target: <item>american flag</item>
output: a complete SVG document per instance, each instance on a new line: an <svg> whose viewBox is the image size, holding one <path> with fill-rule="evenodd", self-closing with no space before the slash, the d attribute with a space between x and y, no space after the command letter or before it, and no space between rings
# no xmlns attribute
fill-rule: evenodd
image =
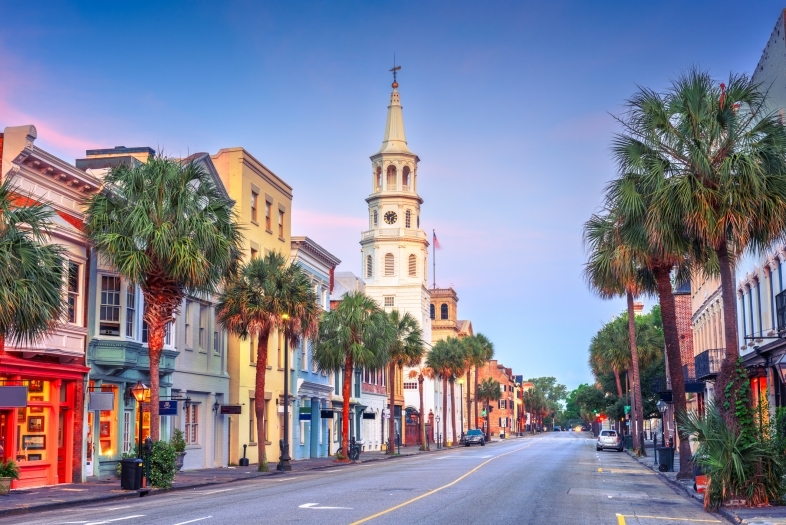
<svg viewBox="0 0 786 525"><path fill-rule="evenodd" d="M434 248L438 250L441 249L441 246L434 231L433 232L433 242Z"/></svg>

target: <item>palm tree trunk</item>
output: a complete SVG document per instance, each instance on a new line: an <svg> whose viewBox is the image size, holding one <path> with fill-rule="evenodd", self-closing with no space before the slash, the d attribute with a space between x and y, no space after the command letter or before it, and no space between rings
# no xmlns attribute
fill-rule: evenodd
<svg viewBox="0 0 786 525"><path fill-rule="evenodd" d="M480 428L479 413L479 400L477 395L478 391L479 381L479 370L476 365L474 373L474 386L475 400L474 404L475 412L475 428Z"/></svg>
<svg viewBox="0 0 786 525"><path fill-rule="evenodd" d="M387 449L386 454L395 454L395 421L394 417L395 411L395 401L394 397L395 393L395 365L391 362L388 366L388 371L389 379L388 383L389 393L389 409L390 413L389 426L389 443Z"/></svg>
<svg viewBox="0 0 786 525"><path fill-rule="evenodd" d="M149 370L150 376L150 402L149 406L150 414L150 437L154 443L160 440L160 421L159 410L160 388L160 378L159 374L160 366L160 359L163 347L166 327L166 322L160 319L156 319L152 324L148 322L149 331L148 336Z"/></svg>
<svg viewBox="0 0 786 525"><path fill-rule="evenodd" d="M344 383L342 386L343 404L342 423L342 432L341 439L343 454L345 458L349 458L349 416L352 378L353 372L353 361L351 355L347 355L344 370Z"/></svg>
<svg viewBox="0 0 786 525"><path fill-rule="evenodd" d="M265 408L266 403L265 399L266 373L268 351L269 331L265 330L258 335L257 342L257 363L255 377L255 401L254 406L257 430L257 437L259 460L258 471L265 472L269 470L267 465L266 450Z"/></svg>
<svg viewBox="0 0 786 525"><path fill-rule="evenodd" d="M615 380L618 393L618 397L622 397L623 396L623 392L620 377L619 371L614 366L613 371L613 372Z"/></svg>
<svg viewBox="0 0 786 525"><path fill-rule="evenodd" d="M635 314L633 310L633 295L629 290L627 294L628 306L628 336L630 339L630 347L631 365L633 376L631 379L631 392L633 396L633 424L631 431L633 434L633 448L641 456L647 455L643 444L639 440L639 434L644 427L644 413L641 402L641 377L639 374L639 350L636 341L636 321Z"/></svg>
<svg viewBox="0 0 786 525"><path fill-rule="evenodd" d="M471 372L469 366L466 373L466 382L467 386L466 399L466 415L467 427L468 431L471 428L469 424L471 420L471 382L470 384L471 376ZM463 431L463 422L462 420L462 433Z"/></svg>
<svg viewBox="0 0 786 525"><path fill-rule="evenodd" d="M718 258L720 270L724 321L725 354L717 378L715 392L715 402L728 426L736 431L738 427L738 422L735 411L737 392L743 379L735 378L734 372L739 358L736 307L735 278L733 272L733 265L728 253L727 246L725 242L716 251ZM745 401L750 407L750 398ZM727 387L731 382L732 384L727 393Z"/></svg>
<svg viewBox="0 0 786 525"><path fill-rule="evenodd" d="M671 382L673 401L676 417L686 413L686 400L677 326L675 304L670 276L671 266L660 266L653 269L657 284L657 289L661 307L663 328L668 364L668 372ZM680 470L677 475L677 479L689 479L692 475L691 451L689 444L689 436L677 425L679 437Z"/></svg>
<svg viewBox="0 0 786 525"><path fill-rule="evenodd" d="M421 372L418 377L419 400L420 422L421 450L429 450L429 443L428 439L426 435L426 428L424 408L424 400L423 391L424 377Z"/></svg>
<svg viewBox="0 0 786 525"><path fill-rule="evenodd" d="M456 429L456 418L455 395L455 381L451 379L449 382L450 386L451 412L452 439L451 443L454 447L458 443Z"/></svg>
<svg viewBox="0 0 786 525"><path fill-rule="evenodd" d="M443 416L442 421L443 425L442 438L443 446L446 441L447 433L447 378L443 378Z"/></svg>

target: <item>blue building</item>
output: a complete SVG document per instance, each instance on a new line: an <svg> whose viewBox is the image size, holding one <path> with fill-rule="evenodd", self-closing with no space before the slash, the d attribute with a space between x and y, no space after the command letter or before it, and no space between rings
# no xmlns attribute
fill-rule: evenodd
<svg viewBox="0 0 786 525"><path fill-rule="evenodd" d="M290 389L293 400L292 456L294 460L329 456L332 451L330 445L332 418L322 418L322 411L330 409L333 390L330 374L317 371L311 359L311 343L303 340L298 347L293 349L292 368L290 372ZM330 310L330 295L333 287L334 269L341 261L306 236L292 236L291 241L291 262L303 269L310 277L320 305L325 312Z"/></svg>

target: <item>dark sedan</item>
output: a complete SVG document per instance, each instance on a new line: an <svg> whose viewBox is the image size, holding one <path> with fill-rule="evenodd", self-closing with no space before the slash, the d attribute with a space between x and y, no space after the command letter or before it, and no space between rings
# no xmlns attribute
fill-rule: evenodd
<svg viewBox="0 0 786 525"><path fill-rule="evenodd" d="M470 429L461 439L461 443L468 447L473 444L480 444L481 446L485 446L485 437L483 433L480 429Z"/></svg>

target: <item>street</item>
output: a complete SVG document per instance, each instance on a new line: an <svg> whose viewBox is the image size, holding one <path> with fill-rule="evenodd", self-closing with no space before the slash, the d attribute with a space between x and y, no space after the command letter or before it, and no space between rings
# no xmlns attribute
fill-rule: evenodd
<svg viewBox="0 0 786 525"><path fill-rule="evenodd" d="M689 499L624 453L610 451L596 452L594 440L589 433L561 432L505 441L481 447L461 448L441 453L264 478L137 499L2 518L0 524L150 524L183 525L190 523L287 523L291 522L335 524L384 523L611 524L727 523L715 515L705 513L697 502Z"/></svg>

